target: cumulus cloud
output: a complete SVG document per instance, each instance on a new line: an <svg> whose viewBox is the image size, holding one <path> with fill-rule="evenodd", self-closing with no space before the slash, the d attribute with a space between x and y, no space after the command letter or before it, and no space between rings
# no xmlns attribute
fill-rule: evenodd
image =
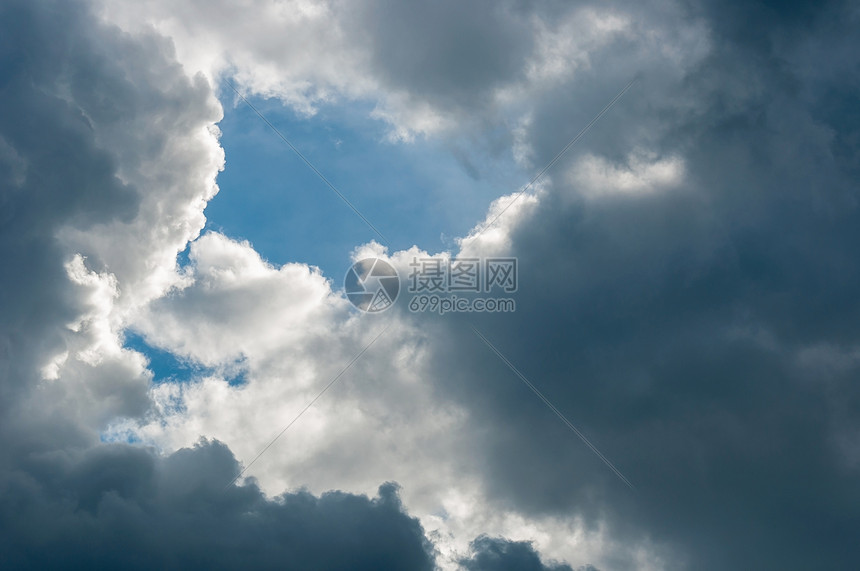
<svg viewBox="0 0 860 571"><path fill-rule="evenodd" d="M469 559L465 559L461 562L464 568L469 571L503 571L507 570L538 571L571 571L571 567L567 565L544 565L541 561L539 556L528 542L515 542L497 538L482 536L472 542L471 548L473 552ZM590 566L581 570L590 571L596 569Z"/></svg>
<svg viewBox="0 0 860 571"><path fill-rule="evenodd" d="M302 491L268 499L254 484L226 489L224 484L238 473L238 465L224 444L204 441L165 457L145 448L122 445L107 445L76 454L62 454L34 459L29 471L3 475L3 500L0 504L0 525L5 530L0 545L0 560L6 568L66 568L183 569L288 568L433 570L433 552L418 521L404 514L394 484L384 484L374 498L331 492L318 497Z"/></svg>
<svg viewBox="0 0 860 571"><path fill-rule="evenodd" d="M582 156L570 174L571 184L579 194L589 198L607 197L616 194L639 195L678 187L683 181L684 168L683 163L678 157L660 158L633 152L622 165L614 165L604 158L591 155Z"/></svg>
<svg viewBox="0 0 860 571"><path fill-rule="evenodd" d="M837 112L841 102L823 103L831 89L857 91L857 76L809 76L806 57L823 36L844 37L843 19L857 18L838 3L816 13L814 25L802 25L791 14L771 22L768 8L737 8L738 16L711 21L711 53L685 75L674 94L646 79L630 107L646 115L638 120L623 106L599 130L616 136L595 135L588 147L568 158L576 178L542 194L526 220L514 218L508 228L509 253L518 257L522 274L515 315L469 317L621 470L639 490L629 495L599 460L567 438L563 427L538 403L523 403L529 392L476 341L463 321L455 319L436 355L455 365L439 375L449 393L470 404L470 420L478 426L495 426L484 442L491 493L530 513L581 513L593 522L606 521L616 537L647 532L663 565L718 569L752 564L764 567L837 566L855 556L843 535L857 510L852 489L856 474L846 435L857 397L843 358L834 370L796 368L796 359L822 344L842 346L849 356L856 345L856 264L852 253L857 215L852 189L857 167L843 143L857 128ZM530 129L537 156L548 162L560 139L551 128ZM548 102L537 110L533 124L562 122L578 113ZM628 158L642 145L657 154L646 162ZM754 18L767 39L750 34L746 18ZM662 121L656 132L644 129L658 115ZM614 200L591 200L585 190ZM678 192L653 192L669 185Z"/></svg>
<svg viewBox="0 0 860 571"><path fill-rule="evenodd" d="M33 546L50 544L82 564L132 564L142 546L164 545L163 564L180 566L196 553L213 563L230 562L254 536L259 565L284 557L337 568L349 557L372 568L561 569L592 563L606 569L839 567L858 557L849 536L856 518L858 289L856 180L857 10L841 2L776 9L766 3L629 3L446 5L413 8L380 2L330 3L166 4L156 2L99 4L99 23L83 4L5 4L3 104L14 112L0 118L0 179L4 184L1 246L7 266L0 345L4 415L3 527L18 533L10 563L60 564ZM323 101L367 98L401 141L419 134L464 140L465 153L511 146L519 163L539 170L637 73L639 84L530 193L500 197L456 252L388 251L373 243L354 254L384 256L405 273L412 256L507 255L518 257L520 283L515 314L416 316L399 307L379 317L356 315L330 279L304 264L271 265L249 244L212 232L192 242L185 268L176 267L176 254L198 236L223 158L217 143L220 110L211 88L227 75L248 92L277 98L307 114ZM480 329L637 487L627 490L470 331ZM152 345L208 368L190 381L155 384L143 356L121 345L127 327ZM222 489L253 457L386 325L385 335L246 474L244 485ZM98 443L98 438L139 440L158 448ZM390 485L399 481L405 509ZM173 543L184 532L192 546Z"/></svg>

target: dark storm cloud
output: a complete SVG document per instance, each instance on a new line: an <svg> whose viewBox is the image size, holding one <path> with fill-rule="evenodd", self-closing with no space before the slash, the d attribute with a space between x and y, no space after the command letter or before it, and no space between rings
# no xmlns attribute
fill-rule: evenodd
<svg viewBox="0 0 860 571"><path fill-rule="evenodd" d="M134 214L139 196L116 177L112 157L96 147L92 130L83 111L61 96L62 83L91 64L67 56L82 43L76 35L86 19L77 3L40 3L33 5L6 1L0 8L0 104L4 110L0 117L0 255L3 261L0 303L0 354L3 358L3 405L9 405L13 390L30 380L37 359L61 346L60 328L76 315L75 297L67 292L63 256L53 234L63 224L84 226Z"/></svg>
<svg viewBox="0 0 860 571"><path fill-rule="evenodd" d="M846 568L860 557L855 535L860 523L856 436L860 399L857 360L850 356L860 342L860 212L858 208L858 120L848 100L860 100L858 13L850 4L773 6L752 3L716 4L691 9L707 20L713 33L711 54L676 80L655 81L644 72L642 83L554 173L554 191L545 195L533 218L514 232L512 254L519 257L520 279L516 314L469 317L633 482L638 491L627 490L457 319L440 328L440 337L450 339L435 362L454 363L441 390L472 407L478 423L494 430L476 430L487 452L489 481L496 497L530 513L582 514L593 526L605 518L619 537L644 538L685 558L691 568ZM619 162L638 145L685 159L683 188L648 194L585 200L563 175L588 150ZM545 95L530 134L542 165L567 141L553 126L581 125L584 111L560 104L568 89ZM622 52L603 54L600 71L613 75L612 60L631 60ZM614 568L636 567L621 553Z"/></svg>
<svg viewBox="0 0 860 571"><path fill-rule="evenodd" d="M80 453L61 453L29 459L25 469L4 474L0 499L0 566L10 569L106 569L271 569L430 570L434 567L432 550L418 521L403 514L395 485L383 484L376 499L333 491L317 497L303 491L268 500L254 484L226 489L224 485L238 474L239 466L226 446L216 442L203 442L191 449L183 449L165 458L150 450L126 445L106 445Z"/></svg>
<svg viewBox="0 0 860 571"><path fill-rule="evenodd" d="M469 559L463 559L460 563L466 571L573 571L569 565L546 565L542 563L539 556L530 543L509 541L504 539L481 536L472 542L471 548L473 553ZM580 568L580 571L598 571L593 566Z"/></svg>

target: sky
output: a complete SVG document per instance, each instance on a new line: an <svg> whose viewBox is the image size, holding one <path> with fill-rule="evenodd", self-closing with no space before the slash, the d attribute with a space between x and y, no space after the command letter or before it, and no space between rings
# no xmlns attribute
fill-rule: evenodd
<svg viewBox="0 0 860 571"><path fill-rule="evenodd" d="M390 248L407 249L415 244L437 252L455 247L455 238L466 234L494 198L520 189L532 176L513 162L511 151L499 151L499 157L478 157L464 168L465 157L458 159L451 141L421 139L405 145L390 140L387 125L369 116L373 108L365 103L321 106L312 117L302 116L279 102L253 97L248 101L258 110L373 223L390 243ZM255 250L272 263L301 262L321 268L327 276L337 279L350 266L350 254L357 244L382 239L308 168L257 114L223 84L219 94L226 117L218 124L222 132L221 143L231 164L218 178L219 192L206 206L207 228L253 244Z"/></svg>
<svg viewBox="0 0 860 571"><path fill-rule="evenodd" d="M856 535L860 525L860 203L860 10L855 3L681 0L585 2L225 1L4 0L0 4L0 391L0 560L2 568L501 570L850 569L860 556ZM356 307L343 285L353 263L363 288L387 292L379 305ZM450 267L450 278L439 291L423 279L435 267ZM476 291L454 287L454 267L460 281L476 275ZM492 281L505 275L515 261L516 282Z"/></svg>

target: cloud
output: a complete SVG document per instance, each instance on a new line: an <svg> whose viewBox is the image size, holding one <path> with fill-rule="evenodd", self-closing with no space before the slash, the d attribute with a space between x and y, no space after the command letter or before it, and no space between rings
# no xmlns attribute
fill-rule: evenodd
<svg viewBox="0 0 860 571"><path fill-rule="evenodd" d="M0 559L5 567L46 569L90 567L136 569L161 568L204 569L267 568L277 567L335 569L433 570L433 552L418 521L404 514L394 484L383 484L374 498L333 491L317 497L305 492L290 493L268 500L254 484L226 489L224 485L238 473L238 464L223 443L204 441L165 457L149 449L118 444L98 447L79 454L62 454L34 459L27 473L19 472L3 476L4 499L0 505L0 525L4 530Z"/></svg>
<svg viewBox="0 0 860 571"><path fill-rule="evenodd" d="M546 164L635 72L642 72L642 81L561 164L536 194L526 196L495 225L490 238L461 246L473 253L504 252L518 257L523 277L516 315L470 317L635 484L639 492L631 494L470 334L466 318L411 321L423 349L413 364L434 398L463 410L458 441L481 461L460 470L481 483L470 489L501 514L506 508L539 521L574 514L631 550L602 551L602 567L681 566L716 569L753 563L762 566L819 565L823 552L830 566L856 556L842 537L856 513L851 486L857 455L852 443L855 368L843 358L832 372L796 366L814 348L839 346L838 355L855 351L857 267L850 245L855 242L856 130L844 98L859 86L846 49L847 23L857 16L838 2L815 11L809 26L804 8L778 15L766 5L732 6L724 12L705 2L685 8L663 3L641 21L635 7L616 4L610 42L593 47L568 73L549 73L534 97L522 141L534 166ZM457 91L441 82L418 91L421 105L456 116ZM488 78L469 103L484 105L495 84L514 89L516 73L500 70L498 83ZM835 54L828 65L811 65L823 53Z"/></svg>
<svg viewBox="0 0 860 571"><path fill-rule="evenodd" d="M437 449L457 451L401 471L407 500L443 533L466 521L471 532L494 525L507 535L534 532L504 521L513 513L541 522L552 538L564 533L550 519L581 518L584 528L603 530L590 546L603 566L621 568L679 566L714 568L741 564L731 555L756 549L760 561L786 562L815 557L816 549L802 550L801 532L778 524L775 511L802 512L801 482L818 475L815 497L844 497L848 480L841 479L848 412L838 412L840 429L832 431L832 396L814 391L814 380L787 366L809 345L851 343L853 265L842 247L854 234L850 206L850 163L843 149L853 127L837 121L839 106L814 99L838 74L810 76L809 53L838 21L839 6L822 11L817 31L788 42L797 25L790 18L766 27L773 43L754 42L738 20L715 15L711 5L654 4L646 10L621 3L605 8L537 15L502 6L466 51L475 54L498 40L520 46L512 61L500 52L469 93L446 49L418 41L409 13L395 20L389 35L412 38L395 54L373 50L391 39L384 32L350 43L363 58L370 93L438 122L476 113L462 128L472 128L488 117L520 116L520 158L540 168L637 72L642 80L535 191L521 198L479 239L461 242L463 252L516 254L524 277L516 315L470 317L643 491L631 496L589 451L580 445L471 334L462 316L441 321L391 314L402 322L397 344L407 347L408 368L385 362L396 346L388 345L356 378L378 379L341 397L307 425L306 479L321 483L327 468L357 443L344 434L373 435L373 461L353 463L349 479L359 489L396 463L383 427L355 412L382 398L387 412L407 402L433 403L431 411L454 406L456 432L435 431ZM199 409L173 419L188 429L172 445L218 429L214 420L227 416L231 392L216 378L184 391ZM288 334L259 334L241 320L254 312L250 288L241 287L248 307L231 312L223 328L247 332L237 343L266 348L259 356L289 351ZM394 422L406 450L417 450L421 430L434 425L433 414L410 409L409 422ZM241 393L249 410L283 392L264 391L263 369ZM325 340L342 362L363 345L352 334ZM257 467L261 481L282 485L284 471L296 470L295 455L276 468ZM205 289L205 271L174 302L180 312ZM835 561L848 555L838 537L815 537ZM298 387L330 378L330 374L270 376ZM823 506L809 509L828 526L840 528L842 516ZM584 14L594 37L564 44ZM443 466L461 477L456 495L436 472ZM451 32L459 42L473 22L467 12ZM480 498L494 515L477 524L479 507L463 497ZM206 323L214 309L210 304L183 323ZM414 129L407 116L385 115L397 129ZM349 319L335 310L327 327L337 331ZM824 289L810 289L808 275L829 276ZM328 418L341 418L347 429L335 439ZM410 377L420 379L424 390L399 392ZM784 482L785 491L762 496L768 482ZM489 222L512 200L505 196L490 209ZM379 396L381 386L399 388L390 402ZM435 516L434 502L459 518ZM845 302L835 314L826 292ZM244 458L266 441L261 430ZM414 252L391 253L400 265ZM793 81L805 86L802 97L789 89ZM413 487L432 490L421 503ZM850 402L853 398L842 380L838 390ZM733 469L760 477L731 478ZM274 365L276 358L248 362ZM543 537L542 550L557 541ZM832 188L826 196L809 189ZM261 426L278 424L265 416ZM435 22L433 13L417 19Z"/></svg>
<svg viewBox="0 0 860 571"><path fill-rule="evenodd" d="M679 19L674 3L657 3L651 11L623 3L612 5L584 3L575 5L535 4L510 1L467 5L455 2L438 2L427 6L381 0L354 2L256 1L239 4L227 2L187 3L181 10L162 0L130 3L105 0L99 3L106 18L129 30L153 27L175 40L179 59L191 71L201 71L217 83L229 77L248 93L277 98L301 113L313 115L320 104L353 99L374 102L373 116L389 123L392 139L409 141L418 136L438 136L454 138L464 133L487 139L484 144L497 150L508 147L504 133L535 100L557 87L568 87L573 74L593 75L603 62L593 60L595 53L613 49L627 49L632 41L649 51L616 68L611 75L626 73L628 82L636 63L651 59L651 50L672 50L662 54L677 68L697 59L708 49L704 26L695 21L679 21L680 27L665 24ZM224 86L224 93L232 98L232 90Z"/></svg>
<svg viewBox="0 0 860 571"><path fill-rule="evenodd" d="M621 194L639 195L665 189L677 188L683 181L683 163L678 157L657 158L633 152L627 159L626 164L618 166L609 163L606 159L591 155L581 157L571 173L571 184L582 196L596 198Z"/></svg>
<svg viewBox="0 0 860 571"><path fill-rule="evenodd" d="M186 275L187 281L171 295L153 302L139 320L139 327L154 341L209 366L233 361L244 357L264 359L275 349L303 353L302 341L326 334L336 315L345 314L348 303L331 295L330 284L318 271L303 264L288 264L278 268L272 267L247 243L238 243L220 234L209 232L191 245L189 255L191 273Z"/></svg>
<svg viewBox="0 0 860 571"><path fill-rule="evenodd" d="M797 368L797 359L822 346L839 346L849 356L856 346L858 267L853 253L857 224L856 202L850 190L856 177L856 151L846 151L843 141L854 136L856 125L827 102L831 90L857 92L857 76L809 75L809 49L819 50L824 37L845 37L841 21L856 18L837 4L816 12L817 19L799 35L795 20L765 23L766 7L757 20L765 38L746 36L746 23L713 21L712 52L678 82L659 85L645 78L636 95L604 121L586 149L575 150L565 162L595 177L577 181L614 200L570 199L584 189L556 177L527 213L504 221L501 229L521 267L516 314L453 317L430 356L444 369L436 377L456 402L467 403L472 433L484 435L488 492L529 514L577 513L596 525L603 521L613 537L650 538L664 566L719 569L751 565L766 567L837 566L856 557L852 544L843 540L856 514L853 489L856 453L845 437L856 425L850 403L856 403L856 368L841 357L833 371ZM639 490L632 494L469 332L468 323L476 324L620 469ZM549 161L562 142L548 123L566 124L580 112L550 102L538 107L530 133L538 164ZM622 171L614 167L641 146L682 162ZM670 177L678 192L632 192L665 181L671 165L683 164L683 178ZM655 131L644 128L657 116L661 126Z"/></svg>
<svg viewBox="0 0 860 571"><path fill-rule="evenodd" d="M2 119L3 249L8 270L3 281L2 365L4 400L2 465L4 564L17 567L190 565L233 566L239 556L250 565L305 558L301 566L423 569L433 565L432 549L417 522L404 514L390 484L379 488L377 500L341 491L331 465L307 461L319 448L298 449L298 467L308 467L322 489L315 495L298 491L270 501L254 485L223 491L239 469L227 448L217 443L194 444L199 434L215 432L206 422L168 422L171 402L206 417L221 394L229 407L234 394L218 376L188 385L176 399L173 385L154 386L144 356L123 346L123 331L131 322L143 330L148 322L154 339L202 362L251 368L247 407L237 407L233 425L224 416L220 425L247 457L314 388L312 381L334 374L342 358L361 347L367 336L323 277L302 264L272 268L250 247L211 233L194 243L189 255L194 273L177 267L176 256L202 229L204 204L217 190L213 180L224 162L215 125L221 111L203 77L186 77L166 39L146 30L127 33L95 19L85 3L5 4L4 103L10 112ZM434 457L433 436L460 422L456 409L436 407L419 422L407 422L412 411L427 408L415 375L404 375L402 391L387 390L391 400L352 415L359 420L382 412L371 429L388 431L379 448L398 441L397 426L411 426L414 440L399 452L404 475L428 469ZM338 429L335 417L318 416L310 431L335 428L324 442L336 453L358 474L351 487L378 490L377 455L361 446L369 434L346 422ZM116 434L137 443L146 432L109 433L118 418L132 427L160 417L176 431L160 441L169 450L157 452L137 445L100 443ZM284 409L259 415L259 399L273 399L278 388L288 394ZM402 343L391 347L406 373L412 348ZM375 362L361 371L379 386L383 369ZM426 461L412 464L416 449L429 445ZM452 482L455 466L437 471ZM326 329L330 325L341 327L340 340ZM169 446L193 434L190 445ZM222 336L232 326L236 336Z"/></svg>
<svg viewBox="0 0 860 571"><path fill-rule="evenodd" d="M223 159L212 125L220 110L203 78L189 79L173 59L169 41L148 33L132 39L113 27L95 23L86 3L28 5L15 1L4 5L3 104L9 111L0 122L4 185L3 253L7 269L3 299L4 406L18 405L8 418L38 423L56 413L75 426L68 434L91 438L99 425L117 414L142 414L148 406L148 375L140 356L121 350L117 333L127 311L163 294L167 287L181 280L175 271L175 256L202 227L204 202L215 193L214 177Z"/></svg>
<svg viewBox="0 0 860 571"><path fill-rule="evenodd" d="M547 566L543 564L532 546L527 542L514 542L499 538L493 538L482 536L472 542L472 554L470 558L462 561L463 568L468 571L564 571L571 571L571 567L567 565L555 565ZM591 565L586 568L580 568L584 571L596 570Z"/></svg>
<svg viewBox="0 0 860 571"><path fill-rule="evenodd" d="M105 5L98 25L81 5L5 5L3 59L7 62L0 136L5 274L0 352L3 357L4 528L14 528L26 550L16 556L41 563L40 536L85 562L111 564L119 555L105 547L91 556L70 546L116 539L132 556L139 545L165 544L168 556L184 557L174 540L185 533L202 552L232 562L234 539L256 535L262 556L308 556L303 544L331 541L325 556L338 557L356 536L367 549L348 552L377 566L408 559L414 567L434 563L422 531L434 542L439 566L475 568L595 564L603 568L839 567L858 557L850 536L856 516L857 422L857 231L856 10L842 3L777 10L767 3L672 3L559 6L427 7L415 12L377 4L170 5L156 2ZM223 158L217 143L220 110L208 82L232 73L242 89L279 99L309 114L319 102L370 98L396 137L437 136L457 139L464 164L488 147L516 145L516 160L539 171L637 73L642 80L537 186L502 213L515 194L491 204L486 222L501 218L477 239L460 241L461 253L517 255L521 274L516 314L432 316L395 309L376 320L355 315L326 276L302 264L271 265L249 245L212 232L192 242L187 268L176 268L176 254L198 236ZM261 488L283 500L266 500L255 484L214 492L238 470L230 451L248 463L386 324L386 335L251 470ZM206 366L208 372L185 383L152 384L143 356L122 346L122 331L128 326L152 345ZM471 333L470 324L482 331L637 487L632 493ZM266 531L316 529L296 550L254 526L273 521ZM141 440L160 448L98 443L99 438ZM389 253L400 270L422 249ZM384 481L399 481L409 517ZM508 139L496 133L509 124L518 128ZM227 517L225 527L214 528L212 513ZM238 368L246 383L227 383ZM16 510L28 525L11 525ZM200 443L201 434L228 444ZM377 244L359 250L386 255Z"/></svg>
<svg viewBox="0 0 860 571"><path fill-rule="evenodd" d="M127 34L96 19L85 2L6 3L0 8L3 116L0 120L0 174L2 178L0 242L5 265L2 281L0 340L3 416L0 425L0 517L2 566L18 568L117 567L127 568L268 567L292 564L302 568L432 569L434 555L418 521L404 514L394 484L383 484L375 498L333 491L318 496L299 491L270 500L251 482L240 488L225 489L240 468L225 445L208 440L166 455L139 445L100 443L100 432L115 418L141 418L154 405L145 357L122 346L122 331L130 315L190 280L176 267L176 256L203 227L205 202L218 190L213 181L224 160L214 124L221 112L204 77L189 78L175 60L170 41L152 33ZM194 260L213 267L223 255L215 245ZM325 282L303 267L310 289Z"/></svg>

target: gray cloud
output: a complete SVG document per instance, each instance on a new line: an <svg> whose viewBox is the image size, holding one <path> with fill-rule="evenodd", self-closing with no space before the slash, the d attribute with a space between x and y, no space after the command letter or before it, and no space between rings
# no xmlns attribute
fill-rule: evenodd
<svg viewBox="0 0 860 571"><path fill-rule="evenodd" d="M433 552L418 521L403 514L395 485L383 484L376 499L330 491L319 498L305 492L286 494L269 501L254 484L225 489L225 484L238 474L239 467L229 450L218 442L203 442L191 449L182 449L165 458L148 449L124 445L106 445L78 453L55 454L29 460L27 470L3 474L0 526L4 531L0 546L0 563L7 568L235 569L249 568L433 570Z"/></svg>
<svg viewBox="0 0 860 571"><path fill-rule="evenodd" d="M53 234L63 224L85 227L117 217L126 218L134 215L139 198L137 192L116 178L114 159L97 146L85 113L60 96L61 82L88 66L86 61L69 62L62 54L74 49L77 40L71 32L81 25L82 17L73 5L57 7L58 17L68 22L69 26L43 31L48 5L26 7L19 3L3 3L2 12L1 82L0 102L7 111L0 118L0 170L2 216L0 220L0 249L4 262L3 294L0 298L3 318L0 328L0 351L4 364L3 403L9 405L17 389L30 380L38 358L62 345L60 328L77 314L81 300L66 290L63 253Z"/></svg>
<svg viewBox="0 0 860 571"><path fill-rule="evenodd" d="M860 271L855 248L858 239L856 122L845 106L845 96L860 93L856 59L843 46L858 45L856 11L842 3L785 11L746 3L735 6L707 5L696 9L712 30L711 54L674 81L656 82L646 74L641 85L552 175L554 182L533 213L514 226L511 253L519 257L521 277L516 314L470 318L638 487L632 494L479 342L460 319L441 326L437 363L457 363L440 376L443 394L454 395L473 410L488 460L487 479L497 496L531 513L581 514L595 525L608 521L619 537L648 538L697 569L842 567L860 555L850 537L860 512L856 489L857 365L827 366L837 354L852 354L858 344ZM621 179L601 179L605 194L596 199L586 196L583 177L566 180L566 173L582 172L582 160L593 153L624 169L637 146L683 158L684 178L679 188L618 195ZM567 88L546 95L530 134L540 165L565 143L553 125L581 125L584 111L562 105ZM624 55L609 52L607 64ZM819 68L811 62L830 53ZM822 356L811 366L809 353ZM636 567L630 559L616 567ZM600 68L613 76L612 64Z"/></svg>
<svg viewBox="0 0 860 571"><path fill-rule="evenodd" d="M450 111L465 109L472 111L491 102L492 89L523 78L526 59L531 51L534 38L526 12L517 10L509 3L484 2L464 4L459 2L409 3L390 1L359 3L352 7L359 13L345 21L356 27L349 30L352 35L369 41L375 75L381 78L395 91L402 90Z"/></svg>
<svg viewBox="0 0 860 571"><path fill-rule="evenodd" d="M475 539L472 543L472 552L471 557L460 562L466 571L573 571L569 565L546 565L542 563L538 554L530 543L509 541L504 539L482 536ZM598 571L593 567L589 565L586 569L581 567L580 571Z"/></svg>

